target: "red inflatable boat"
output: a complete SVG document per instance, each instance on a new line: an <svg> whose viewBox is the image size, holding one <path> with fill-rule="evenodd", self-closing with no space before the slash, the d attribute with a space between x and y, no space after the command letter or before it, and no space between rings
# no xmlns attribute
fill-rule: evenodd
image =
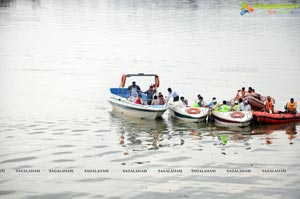
<svg viewBox="0 0 300 199"><path fill-rule="evenodd" d="M265 112L255 111L253 113L253 117L256 122L263 123L278 124L294 122L300 122L300 113L294 114L284 113L280 113L278 112L273 114Z"/></svg>

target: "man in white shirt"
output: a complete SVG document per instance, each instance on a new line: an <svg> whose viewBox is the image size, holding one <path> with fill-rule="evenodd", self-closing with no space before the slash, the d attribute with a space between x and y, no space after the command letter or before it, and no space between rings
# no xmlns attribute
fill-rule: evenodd
<svg viewBox="0 0 300 199"><path fill-rule="evenodd" d="M132 96L137 97L138 95L139 93L140 95L141 90L139 86L135 84L137 83L134 81L133 80L132 85L131 84L128 88L129 95Z"/></svg>
<svg viewBox="0 0 300 199"><path fill-rule="evenodd" d="M167 101L166 99L167 103L172 96L173 98L174 103L175 101L179 101L179 95L174 91L170 88L167 89L169 93L167 97Z"/></svg>

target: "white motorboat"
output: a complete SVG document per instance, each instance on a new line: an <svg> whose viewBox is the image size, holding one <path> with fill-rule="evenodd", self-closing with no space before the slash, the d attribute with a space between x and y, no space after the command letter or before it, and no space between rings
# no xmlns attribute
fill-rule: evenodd
<svg viewBox="0 0 300 199"><path fill-rule="evenodd" d="M185 121L190 122L201 122L205 121L209 112L209 109L204 107L187 107L182 105L182 102L172 102L174 103L169 103L169 110L171 114L172 117Z"/></svg>
<svg viewBox="0 0 300 199"><path fill-rule="evenodd" d="M232 112L234 111L227 112L223 112L213 111L212 113L214 121L219 124L226 126L233 126L244 127L250 125L251 122L253 118L252 112L250 111L240 111Z"/></svg>
<svg viewBox="0 0 300 199"><path fill-rule="evenodd" d="M126 78L134 76L141 76L139 77L147 76L151 76L155 77L155 83L154 85L156 88L159 87L159 79L158 75L154 74L148 74L140 73L138 74L127 74L122 76L121 84L119 88L110 88L111 96L109 100L110 103L115 111L119 112L124 115L131 117L143 119L154 119L161 118L163 114L168 108L167 104L163 105L154 105L140 104L136 104L133 99L130 95L127 88L124 88L126 82ZM143 101L147 102L147 98L145 94L141 93Z"/></svg>

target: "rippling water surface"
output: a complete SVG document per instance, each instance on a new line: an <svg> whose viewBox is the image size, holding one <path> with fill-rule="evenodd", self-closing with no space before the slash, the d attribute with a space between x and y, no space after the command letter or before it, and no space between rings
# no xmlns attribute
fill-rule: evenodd
<svg viewBox="0 0 300 199"><path fill-rule="evenodd" d="M230 99L238 88L251 86L264 95L270 95L276 99L275 108L281 109L291 96L299 102L300 20L300 14L270 14L264 10L256 10L252 13L240 16L241 1L218 2L166 0L161 1L139 0L118 1L94 0L89 1L71 0L58 1L50 0L15 1L3 0L0 4L0 187L0 198L169 198L299 198L300 124L272 125L259 125L243 128L226 128L208 124L187 124L171 119L166 112L162 120L148 121L125 118L113 112L107 101L110 87L118 87L122 73L158 73L161 79L161 91L165 94L169 85L192 102L199 92L209 101L214 95L219 100ZM150 83L138 81L144 91Z"/></svg>

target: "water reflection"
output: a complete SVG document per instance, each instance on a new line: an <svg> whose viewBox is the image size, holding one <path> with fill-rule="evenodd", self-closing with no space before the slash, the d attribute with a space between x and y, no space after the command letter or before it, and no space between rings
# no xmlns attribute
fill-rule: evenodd
<svg viewBox="0 0 300 199"><path fill-rule="evenodd" d="M233 132L239 132L245 134L251 134L252 128L251 126L240 127L238 126L231 126L225 125L227 126L217 123L213 124L217 127L217 130L225 130Z"/></svg>
<svg viewBox="0 0 300 199"><path fill-rule="evenodd" d="M159 143L168 135L167 125L164 119L158 120L144 120L125 117L122 115L115 112L111 112L111 120L112 124L116 125L117 129L116 130L120 137L119 143L124 147L133 147L133 150L156 150L163 146ZM139 147L135 147L136 146L141 146Z"/></svg>
<svg viewBox="0 0 300 199"><path fill-rule="evenodd" d="M267 145L273 144L274 140L278 139L277 136L271 134L273 134L276 132L284 131L288 137L289 143L292 144L294 143L294 139L296 138L297 130L297 123L288 123L286 124L267 124L255 125L253 128L252 134L255 135L265 135L265 138L264 138Z"/></svg>
<svg viewBox="0 0 300 199"><path fill-rule="evenodd" d="M189 130L196 129L202 129L209 130L210 128L209 124L205 122L196 123L192 122L185 122L177 119L170 116L169 115L168 119L170 126L170 128L174 131L179 131L183 129L191 129Z"/></svg>
<svg viewBox="0 0 300 199"><path fill-rule="evenodd" d="M111 122L114 124L118 124L120 128L122 128L127 131L141 132L150 131L154 131L161 132L166 130L167 129L167 125L164 119L156 120L145 120L133 118L125 117L124 115L120 114L117 112L112 111L111 113L110 111L111 117Z"/></svg>
<svg viewBox="0 0 300 199"><path fill-rule="evenodd" d="M250 134L234 133L227 134L223 133L221 133L217 135L218 139L219 140L221 144L225 145L231 142L238 143L244 143L242 144L246 145L246 149L250 149L251 148L247 146L250 145L248 141L250 140L251 136Z"/></svg>
<svg viewBox="0 0 300 199"><path fill-rule="evenodd" d="M285 129L287 136L288 134L288 139L290 140L290 144L291 144L295 143L293 141L294 138L295 140L297 132L296 125L297 124L291 124L293 125L288 125Z"/></svg>
<svg viewBox="0 0 300 199"><path fill-rule="evenodd" d="M227 126L211 123L186 123L175 119L171 117L157 121L139 120L124 117L124 116L112 112L111 116L112 122L117 128L120 138L119 144L125 147L134 147L133 150L157 150L163 147L171 147L189 144L200 141L205 144L209 140L216 140L215 145L225 145L242 143L246 148L247 150L251 149L250 142L251 138L259 138L262 134L265 144L269 145L273 144L275 139L281 139L281 134L277 135L272 134L275 132L285 131L286 135L288 135L289 144L293 144L295 140L297 133L296 123L268 125L256 125L244 127Z"/></svg>
<svg viewBox="0 0 300 199"><path fill-rule="evenodd" d="M39 8L41 4L41 1L39 0L31 0L32 2L32 8L35 9Z"/></svg>
<svg viewBox="0 0 300 199"><path fill-rule="evenodd" d="M201 144L201 150L206 146L214 144L215 146L233 144L242 144L247 150L251 148L249 142L252 135L252 130L251 126L242 128L240 127L232 127L228 126L224 127L209 123L185 123L172 118L152 121L128 118L120 114L111 111L111 122L116 128L116 130L120 138L118 143L128 150L138 151L153 150L158 150L164 147L173 147L185 145L190 146L198 151ZM126 151L125 156L129 153Z"/></svg>

